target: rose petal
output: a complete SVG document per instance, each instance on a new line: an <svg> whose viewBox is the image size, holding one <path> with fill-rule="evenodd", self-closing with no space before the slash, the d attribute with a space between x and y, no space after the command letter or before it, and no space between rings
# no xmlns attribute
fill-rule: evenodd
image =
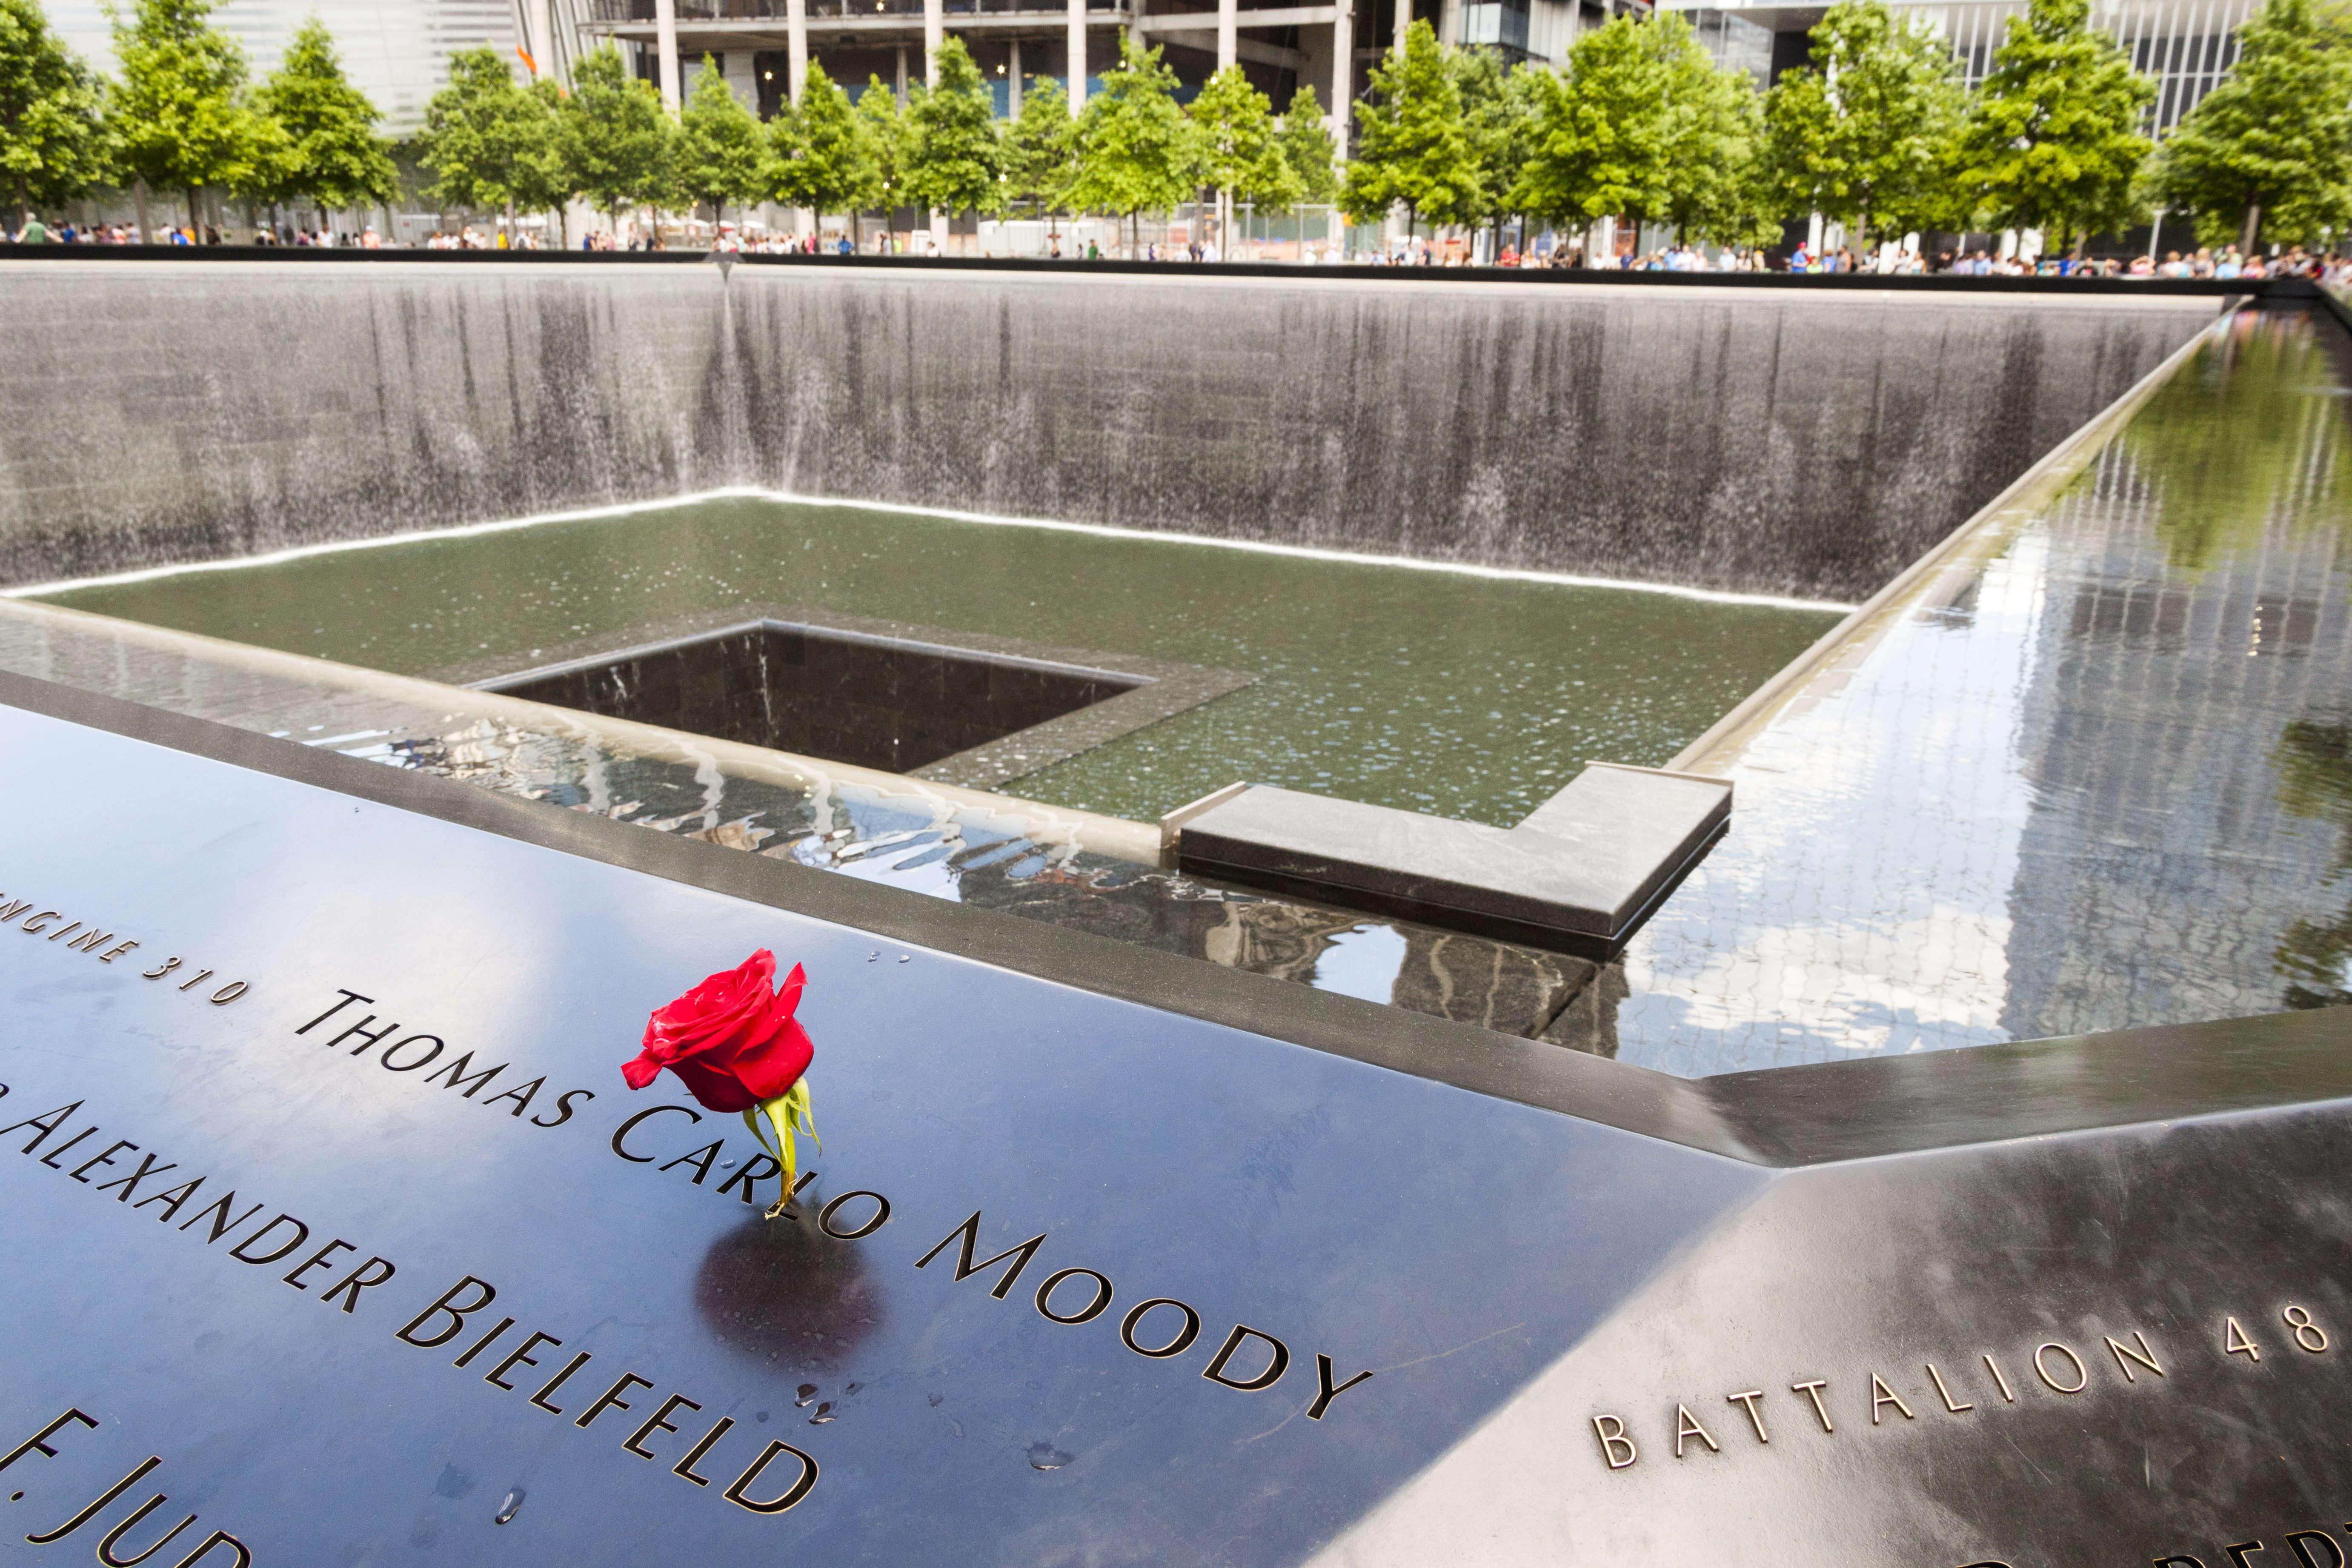
<svg viewBox="0 0 2352 1568"><path fill-rule="evenodd" d="M678 1078L697 1101L706 1109L721 1113L735 1113L752 1108L760 1101L730 1073L713 1069L694 1059L670 1064L669 1070Z"/></svg>
<svg viewBox="0 0 2352 1568"><path fill-rule="evenodd" d="M786 1093L806 1070L814 1057L814 1044L798 1022L786 1018L772 1039L734 1058L730 1072L757 1101L763 1102Z"/></svg>
<svg viewBox="0 0 2352 1568"><path fill-rule="evenodd" d="M622 1064L622 1071L630 1089L642 1089L656 1078L664 1064L655 1059L650 1051Z"/></svg>

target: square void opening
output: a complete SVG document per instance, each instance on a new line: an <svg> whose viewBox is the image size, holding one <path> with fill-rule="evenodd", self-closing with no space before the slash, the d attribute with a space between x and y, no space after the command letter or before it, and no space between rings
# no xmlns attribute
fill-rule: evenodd
<svg viewBox="0 0 2352 1568"><path fill-rule="evenodd" d="M1153 683L1152 677L802 624L763 621L590 657L478 683L480 688L557 706L869 768L908 773Z"/></svg>

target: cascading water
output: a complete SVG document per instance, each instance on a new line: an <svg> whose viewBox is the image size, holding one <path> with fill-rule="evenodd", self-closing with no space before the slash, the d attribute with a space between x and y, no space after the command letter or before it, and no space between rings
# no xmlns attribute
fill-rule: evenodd
<svg viewBox="0 0 2352 1568"><path fill-rule="evenodd" d="M735 487L1827 599L1866 596L2211 320L2215 300L2156 297L1954 296L1239 278L661 266L15 262L0 306L14 369L0 390L0 583L17 584Z"/></svg>

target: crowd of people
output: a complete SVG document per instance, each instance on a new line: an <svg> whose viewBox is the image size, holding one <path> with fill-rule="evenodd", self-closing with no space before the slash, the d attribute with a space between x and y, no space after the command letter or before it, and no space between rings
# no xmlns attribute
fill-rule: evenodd
<svg viewBox="0 0 2352 1568"><path fill-rule="evenodd" d="M1864 251L1802 241L1784 255L1759 248L1706 249L1682 241L1645 251L1589 251L1581 240L1544 236L1523 250L1507 239L1490 263L1478 260L1466 241L1423 237L1377 244L1346 254L1337 243L1297 242L1292 258L1302 264L1457 268L1475 266L1678 272L2073 277L2251 279L2294 275L2352 282L2352 258L2311 256L2299 245L2276 255L2241 251L2235 244L2123 257L2042 256L2014 247L2000 255L1990 247L1940 249L1930 257L1910 244L1886 244ZM941 255L937 239L927 232L876 234L862 247L839 229L801 234L724 222L692 226L683 238L694 247L744 254ZM249 240L229 240L214 226L174 225L157 229L152 243L175 247L213 247L239 242L264 247L402 248L369 224L350 229L287 224L253 230ZM16 244L136 245L143 242L134 223L60 221L54 228L32 216L4 239ZM426 235L415 247L428 249L539 250L554 240L529 227L467 225ZM1225 258L1213 238L1144 241L1137 259L1212 265ZM670 247L658 229L632 227L625 238L605 228L583 233L577 247L588 250L657 250ZM1124 254L1054 232L1045 237L1045 258L1097 260Z"/></svg>

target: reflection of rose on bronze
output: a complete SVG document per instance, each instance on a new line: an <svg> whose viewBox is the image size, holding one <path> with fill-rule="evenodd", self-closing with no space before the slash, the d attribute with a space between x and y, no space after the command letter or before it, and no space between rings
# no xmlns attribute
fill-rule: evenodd
<svg viewBox="0 0 2352 1568"><path fill-rule="evenodd" d="M695 1306L716 1336L729 1346L779 1372L840 1371L884 1320L883 1292L866 1264L859 1241L837 1241L820 1234L814 1205L803 1205L798 1214L769 1223L748 1217L712 1243L701 1264L696 1285Z"/></svg>

